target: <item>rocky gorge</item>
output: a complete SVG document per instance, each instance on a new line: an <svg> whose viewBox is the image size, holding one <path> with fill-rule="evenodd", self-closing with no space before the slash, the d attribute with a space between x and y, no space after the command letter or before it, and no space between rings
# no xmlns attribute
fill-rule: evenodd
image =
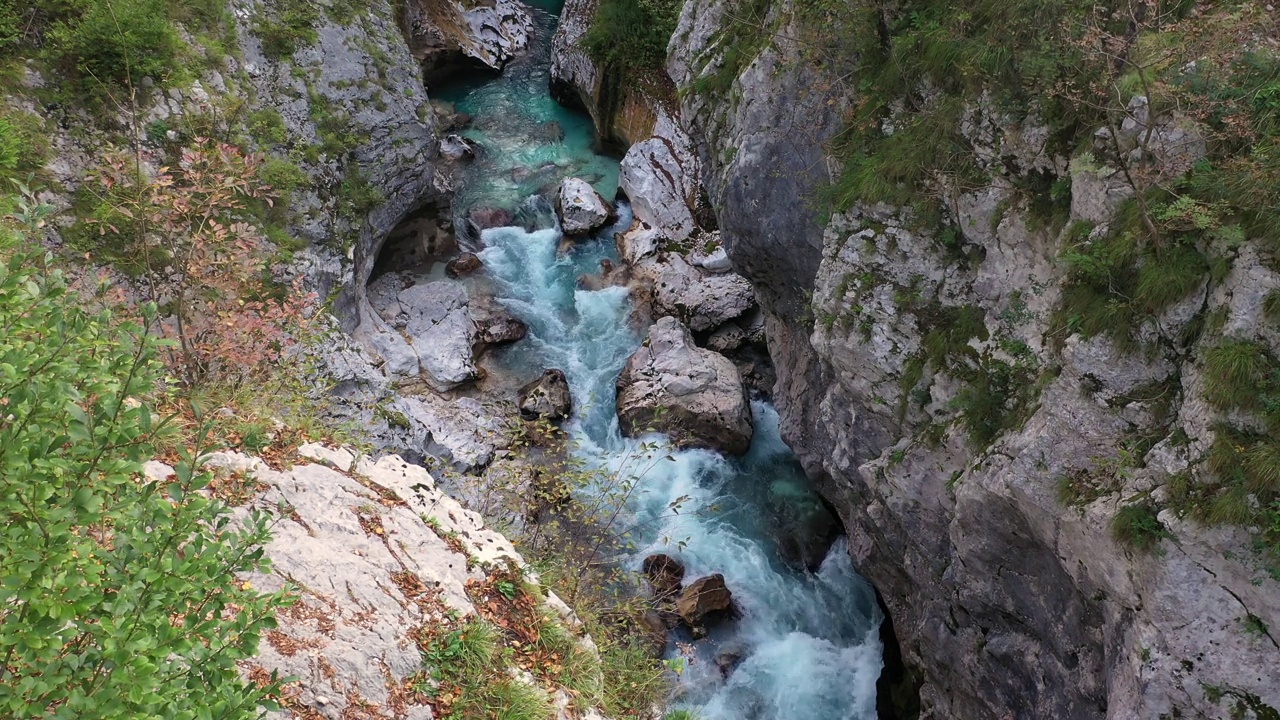
<svg viewBox="0 0 1280 720"><path fill-rule="evenodd" d="M310 349L326 415L355 424L378 451L402 453L373 462L315 446L302 453L314 463L279 473L240 456L220 456L297 509L269 550L279 566L311 587L343 581L380 587L369 610L355 599L334 629L295 632L322 652L264 649L259 666L305 677L293 715L338 717L370 698L382 717L432 717L394 692L416 665L412 644L393 630L448 609L422 606L387 569L404 566L442 590L447 608L470 613L467 581L484 582L466 557L508 546L440 488L516 530L546 507L495 512L487 490L514 482L517 499L528 505L547 456L527 448L528 423L557 423L591 472L629 489L624 516L637 530L611 561L647 578L657 605L647 620L656 651L683 662L676 701L702 718L1276 718L1280 702L1280 576L1275 569L1276 493L1266 483L1270 443L1280 275L1262 234L1227 223L1222 204L1142 215L1196 236L1188 276L1140 278L1170 256L1111 247L1147 190L1198 170L1211 156L1210 119L1129 92L1113 116L1067 134L1035 110L1011 111L989 86L957 103L939 131L964 171L912 177L880 167L897 192L834 204L829 195L861 157L841 152L871 92L814 26L858 22L882 50L924 22L903 6L838 22L822 2L672 3L674 27L652 82L588 49L606 0L370 3L352 16L327 12L314 21L315 40L282 57L258 36L273 0L234 3L237 50L193 83L161 93L141 111L150 127L177 127L240 102L261 127L246 142L298 166L285 227L305 242L290 265L328 303L322 340ZM68 211L100 137L55 130L49 202ZM947 85L925 79L889 98L867 127L890 139L945 100ZM1109 262L1099 303L1081 302L1087 271ZM377 537L378 527L423 551L405 556ZM361 544L352 557L326 558L325 545ZM32 68L21 83L32 94L48 82ZM571 709L557 697L562 717L591 717L599 708ZM1154 182L1130 170L1144 161L1161 168ZM440 528L425 527L412 505L424 503ZM1223 479L1238 454L1241 490ZM46 112L18 92L7 103ZM436 547L461 533L464 552ZM1170 297L1143 304L1156 285ZM1224 392L1223 374L1247 387Z"/></svg>

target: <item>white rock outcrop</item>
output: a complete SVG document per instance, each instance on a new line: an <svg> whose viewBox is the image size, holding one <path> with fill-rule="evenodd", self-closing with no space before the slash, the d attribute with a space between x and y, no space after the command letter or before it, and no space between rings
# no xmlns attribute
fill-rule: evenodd
<svg viewBox="0 0 1280 720"><path fill-rule="evenodd" d="M567 235L585 235L605 226L613 215L613 210L609 203L597 193L593 187L584 180L570 177L564 180L560 185L557 201L557 208L561 221L562 231Z"/></svg>

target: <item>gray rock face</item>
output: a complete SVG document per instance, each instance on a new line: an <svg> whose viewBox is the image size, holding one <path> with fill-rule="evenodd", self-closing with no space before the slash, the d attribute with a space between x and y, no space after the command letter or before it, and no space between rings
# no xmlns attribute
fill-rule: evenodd
<svg viewBox="0 0 1280 720"><path fill-rule="evenodd" d="M605 226L613 215L613 211L609 204L586 181L576 178L566 178L560 185L557 202L557 206L563 231L567 235L585 235Z"/></svg>
<svg viewBox="0 0 1280 720"><path fill-rule="evenodd" d="M726 322L742 316L756 306L755 294L751 283L741 276L734 274L709 275L690 265L682 256L672 253L664 253L654 263L643 266L637 274L643 278L652 278L654 309L659 315L669 315L680 318L695 332L713 330Z"/></svg>
<svg viewBox="0 0 1280 720"><path fill-rule="evenodd" d="M525 7L517 0L483 0L476 2L410 0L404 4L406 35L414 57L421 63L425 74L430 78L438 76L467 59L493 70L500 70L520 50L526 46L532 26L530 17Z"/></svg>
<svg viewBox="0 0 1280 720"><path fill-rule="evenodd" d="M696 347L687 328L674 318L664 317L650 328L646 342L628 361L617 382L618 391L617 404L619 420L625 433L632 434L652 429L668 433L679 446L708 447L739 456L748 450L752 434L751 416L745 390L733 363L716 353Z"/></svg>
<svg viewBox="0 0 1280 720"><path fill-rule="evenodd" d="M520 388L517 403L521 413L526 419L543 418L554 421L568 417L572 408L572 398L567 380L563 372L557 369L548 369L540 377Z"/></svg>
<svg viewBox="0 0 1280 720"><path fill-rule="evenodd" d="M1125 354L1104 338L1067 337L1060 352L1050 343L1050 318L1062 294L1061 237L1032 225L1000 161L1072 179L1071 219L1106 224L1126 193L1100 156L1090 162L1050 156L1034 117L1018 123L980 106L968 111L961 127L993 182L981 191L953 195L946 210L961 231L963 259L941 250L938 238L922 235L896 208L860 207L822 223L804 208L828 170L820 148L835 127L836 83L805 62L788 62L800 49L776 38L743 72L726 98L701 96L693 86L699 72L718 67L713 36L725 26L727 2L686 3L673 42L670 71L682 92L683 118L696 142L728 255L760 297L778 380L774 392L786 439L841 517L856 566L882 593L906 665L905 689L918 696L922 718L1127 718L1267 716L1280 706L1280 652L1275 635L1241 632L1251 617L1269 628L1280 626L1280 583L1260 571L1250 528L1201 526L1165 506L1158 519L1173 536L1147 555L1113 540L1110 529L1119 508L1143 497L1162 505L1183 471L1196 477L1220 416L1206 402L1196 357L1211 337L1189 347L1183 332L1194 319L1225 310L1222 333L1280 349L1280 338L1259 319L1257 299L1280 285L1280 276L1259 266L1248 242L1217 289L1200 288L1135 330L1152 352ZM990 443L975 448L955 407L970 387L962 369L907 364L924 349L932 309L971 313L981 327L958 351L972 370L1024 373L1010 389L1030 388L1027 402L993 411L1007 420ZM1188 161L1202 151L1195 130L1178 121L1148 120L1136 106L1128 134L1154 122L1157 154ZM1083 482L1092 490L1069 506L1058 500L1059 487ZM1134 436L1159 439L1139 461L1128 457ZM812 321L798 310L811 301ZM790 18L785 1L773 11ZM784 27L774 38L797 36Z"/></svg>
<svg viewBox="0 0 1280 720"><path fill-rule="evenodd" d="M450 282L434 282L411 286L400 293L398 300L408 317L404 333L418 359L424 379L437 390L448 390L477 377L478 371L473 359L473 346L477 341L477 329L468 311L468 297L464 286Z"/></svg>
<svg viewBox="0 0 1280 720"><path fill-rule="evenodd" d="M620 165L619 185L630 200L635 219L643 226L656 229L667 240L678 242L685 240L698 227L693 213L700 196L700 166L692 140L664 110L660 110L653 137L630 146Z"/></svg>

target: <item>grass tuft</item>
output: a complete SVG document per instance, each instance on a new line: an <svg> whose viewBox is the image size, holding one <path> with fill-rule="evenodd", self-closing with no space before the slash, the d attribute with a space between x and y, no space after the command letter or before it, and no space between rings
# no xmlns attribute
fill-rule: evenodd
<svg viewBox="0 0 1280 720"><path fill-rule="evenodd" d="M1158 518L1156 509L1146 502L1123 506L1113 519L1111 527L1112 535L1116 540L1142 552L1154 551L1161 540L1172 536Z"/></svg>

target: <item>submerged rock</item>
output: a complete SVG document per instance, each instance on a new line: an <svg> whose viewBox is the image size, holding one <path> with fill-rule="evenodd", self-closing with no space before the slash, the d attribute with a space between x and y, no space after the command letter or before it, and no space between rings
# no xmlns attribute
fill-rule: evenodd
<svg viewBox="0 0 1280 720"><path fill-rule="evenodd" d="M563 232L567 235L585 235L605 226L613 215L613 208L585 181L578 178L567 178L560 184L558 198L558 207Z"/></svg>
<svg viewBox="0 0 1280 720"><path fill-rule="evenodd" d="M650 328L646 343L631 356L617 381L617 406L620 424L624 433L632 435L653 429L669 434L677 445L684 447L707 447L738 456L749 449L752 433L751 414L745 389L733 363L717 353L696 347L688 329L675 318L664 317Z"/></svg>
<svg viewBox="0 0 1280 720"><path fill-rule="evenodd" d="M568 417L572 407L572 400L569 386L563 372L558 369L548 369L537 379L521 388L518 395L518 406L523 417L530 420L542 418L555 421Z"/></svg>
<svg viewBox="0 0 1280 720"><path fill-rule="evenodd" d="M690 583L681 594L676 603L676 612L694 631L695 637L705 632L707 625L727 618L733 614L734 610L731 591L726 586L723 575L719 573L700 578Z"/></svg>
<svg viewBox="0 0 1280 720"><path fill-rule="evenodd" d="M630 279L630 274L627 268L618 266L606 258L600 261L600 272L596 274L586 274L579 276L576 284L578 289L582 290L595 291L610 287L627 285Z"/></svg>

